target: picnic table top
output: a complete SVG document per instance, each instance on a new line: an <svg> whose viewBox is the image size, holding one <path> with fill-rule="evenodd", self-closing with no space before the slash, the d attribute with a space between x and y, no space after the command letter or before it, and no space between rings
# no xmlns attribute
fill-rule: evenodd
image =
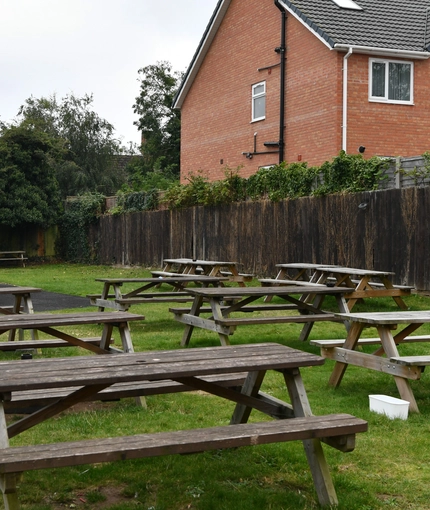
<svg viewBox="0 0 430 510"><path fill-rule="evenodd" d="M318 271L330 272L335 273L348 274L362 276L383 276L394 275L395 273L391 271L382 271L365 269L345 267L343 266L325 266L321 265L317 267Z"/></svg>
<svg viewBox="0 0 430 510"><path fill-rule="evenodd" d="M355 322L360 322L368 324L379 325L403 324L424 323L430 322L430 311L406 311L384 312L353 313L335 313L334 315L337 317Z"/></svg>
<svg viewBox="0 0 430 510"><path fill-rule="evenodd" d="M188 350L180 349L176 350L144 352L114 356L78 356L63 358L53 358L35 359L30 362L18 360L0 362L3 375L0 379L0 395L14 391L47 388L109 384L132 381L177 379L188 377L274 369L278 370L298 367L323 365L324 361L323 357L274 343L265 343L223 347L207 347Z"/></svg>
<svg viewBox="0 0 430 510"><path fill-rule="evenodd" d="M284 263L276 264L276 267L293 268L303 269L305 268L312 269L321 267L335 267L334 265L332 266L327 264L313 263L301 263L295 262L297 263Z"/></svg>
<svg viewBox="0 0 430 510"><path fill-rule="evenodd" d="M0 251L0 254L24 254L27 252L20 250L15 250L11 251Z"/></svg>
<svg viewBox="0 0 430 510"><path fill-rule="evenodd" d="M26 294L40 292L43 290L40 288L29 287L13 286L9 286L5 287L0 287L0 294Z"/></svg>
<svg viewBox="0 0 430 510"><path fill-rule="evenodd" d="M94 280L98 281L108 283L154 283L184 282L209 282L207 283L222 281L227 281L229 277L223 277L203 275L185 274L180 273L176 276L145 277L143 278L97 278Z"/></svg>
<svg viewBox="0 0 430 510"><path fill-rule="evenodd" d="M286 285L282 286L274 286L266 287L262 286L256 287L224 287L187 289L188 293L198 296L210 297L259 296L291 294L345 294L351 292L351 289L344 287L331 287L324 285L319 286L311 285Z"/></svg>
<svg viewBox="0 0 430 510"><path fill-rule="evenodd" d="M209 266L216 265L223 265L221 266L228 265L237 265L240 263L233 261L220 261L206 260L194 259L184 258L181 258L177 259L164 259L163 261L166 263L174 263L183 264L196 265L200 265L204 266L205 265Z"/></svg>
<svg viewBox="0 0 430 510"><path fill-rule="evenodd" d="M45 327L57 327L59 326L93 324L100 323L114 323L134 321L139 320L143 320L145 316L124 312L75 312L71 313L64 313L54 314L50 313L36 314L22 314L0 315L0 331L5 330L18 328L27 329L35 329Z"/></svg>

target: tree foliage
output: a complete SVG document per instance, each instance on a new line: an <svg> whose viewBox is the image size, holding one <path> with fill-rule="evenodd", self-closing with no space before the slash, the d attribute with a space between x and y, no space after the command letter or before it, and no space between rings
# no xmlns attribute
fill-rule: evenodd
<svg viewBox="0 0 430 510"><path fill-rule="evenodd" d="M59 140L64 148L61 158L53 161L62 196L78 195L87 192L100 192L107 195L115 193L121 186L125 180L125 174L115 166L115 156L123 152L120 143L114 136L114 127L106 120L101 118L92 108L93 96L89 94L79 98L70 93L59 101L56 96L37 98L31 97L27 99L20 109L18 115L18 121L29 125Z"/></svg>
<svg viewBox="0 0 430 510"><path fill-rule="evenodd" d="M0 223L11 227L29 225L48 227L56 222L61 211L61 202L58 184L52 162L61 157L62 148L57 139L31 125L24 123L19 126L8 127L3 125L0 134Z"/></svg>
<svg viewBox="0 0 430 510"><path fill-rule="evenodd" d="M182 73L173 72L170 62L160 61L155 64L139 69L140 92L133 105L133 109L140 119L134 123L142 133L142 145L141 150L144 157L141 163L141 173L151 172L155 170L171 172L178 177L180 170L180 111L173 108L173 101L182 77Z"/></svg>

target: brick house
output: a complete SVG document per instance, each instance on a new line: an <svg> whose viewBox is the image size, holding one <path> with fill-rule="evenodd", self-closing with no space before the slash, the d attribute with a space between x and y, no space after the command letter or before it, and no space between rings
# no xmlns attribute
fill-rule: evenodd
<svg viewBox="0 0 430 510"><path fill-rule="evenodd" d="M181 109L182 126L181 141L181 178L200 170L211 180L223 179L226 166L233 169L242 165L240 176L247 177L262 167L272 165L284 160L288 162L305 161L310 165L319 165L337 155L342 149L351 154L364 149L364 156L417 156L430 149L430 0L220 0L217 5L175 98L175 107Z"/></svg>

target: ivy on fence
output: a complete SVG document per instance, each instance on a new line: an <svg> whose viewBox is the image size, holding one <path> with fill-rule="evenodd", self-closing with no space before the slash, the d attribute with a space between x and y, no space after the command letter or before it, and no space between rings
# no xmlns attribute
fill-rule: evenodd
<svg viewBox="0 0 430 510"><path fill-rule="evenodd" d="M86 193L77 197L72 201L68 202L63 216L60 221L59 226L59 237L57 241L56 252L65 260L83 263L92 262L96 262L97 246L90 246L88 240L89 227L102 214L105 201L105 197L101 194L97 193Z"/></svg>
<svg viewBox="0 0 430 510"><path fill-rule="evenodd" d="M330 162L326 162L320 167L308 167L306 163L282 163L269 168L263 168L247 179L239 177L240 167L234 170L227 168L225 172L225 180L211 182L200 172L188 176L188 184L176 184L167 190L163 199L170 209L182 208L198 205L213 205L223 203L229 203L249 199L253 200L268 199L275 202L285 199L292 199L305 196L320 195L342 192L357 192L373 190L377 189L381 181L387 178L384 173L389 164L387 160L375 157L365 160L362 155L349 155L342 151Z"/></svg>

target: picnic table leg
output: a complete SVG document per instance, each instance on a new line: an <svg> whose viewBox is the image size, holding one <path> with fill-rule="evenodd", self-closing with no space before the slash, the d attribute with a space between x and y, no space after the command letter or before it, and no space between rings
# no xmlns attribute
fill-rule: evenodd
<svg viewBox="0 0 430 510"><path fill-rule="evenodd" d="M184 332L182 337L181 344L182 347L188 346L189 342L191 338L194 327L194 326L186 324ZM203 298L199 296L195 296L190 312L190 315L195 316L199 316L201 304L203 303Z"/></svg>
<svg viewBox="0 0 430 510"><path fill-rule="evenodd" d="M17 484L21 473L0 474L0 488L3 494L3 498L5 510L19 510L19 506L17 490ZM3 403L0 403L0 448L9 448L9 441L6 420Z"/></svg>
<svg viewBox="0 0 430 510"><path fill-rule="evenodd" d="M301 331L299 338L302 341L306 341L308 338L313 327L314 323L315 322L307 322L309 323L305 323ZM321 294L320 294L316 296L315 297L312 304L316 308L321 308L323 302L325 298L325 295ZM306 301L303 302L307 302L307 299Z"/></svg>
<svg viewBox="0 0 430 510"><path fill-rule="evenodd" d="M312 475L316 492L321 506L337 505L338 503L336 492L332 480L328 465L325 458L320 439L311 439L302 441ZM312 416L311 409L303 383L299 369L297 369L283 371L285 380L293 408L295 416L300 417Z"/></svg>
<svg viewBox="0 0 430 510"><path fill-rule="evenodd" d="M32 301L31 296L30 294L26 294L23 296L24 302L24 312L29 314L33 314L34 313L34 309ZM31 329L31 337L34 341L39 339L38 331L33 329L32 331ZM39 351L41 351L40 348Z"/></svg>
<svg viewBox="0 0 430 510"><path fill-rule="evenodd" d="M214 320L221 319L226 316L222 313L220 301L216 299L211 299L210 304ZM224 333L220 331L218 331L220 342L222 346L226 346L230 345L229 338L229 334ZM232 331L229 327L229 333Z"/></svg>
<svg viewBox="0 0 430 510"><path fill-rule="evenodd" d="M419 409L412 390L409 380L394 375L394 379L400 395L402 399L410 402L409 411L419 413ZM387 358L395 357L399 355L394 339L389 327L379 326L377 328L381 343Z"/></svg>
<svg viewBox="0 0 430 510"><path fill-rule="evenodd" d="M129 326L127 322L123 322L118 325L119 334L121 339L122 346L125 353L133 353L134 351L130 330Z"/></svg>
<svg viewBox="0 0 430 510"><path fill-rule="evenodd" d="M393 299L399 307L399 308L403 310L408 310L409 308L408 307L401 297L397 296L393 296ZM387 289L392 289L395 287L394 286L390 280L386 277L382 277L380 278L382 282Z"/></svg>
<svg viewBox="0 0 430 510"><path fill-rule="evenodd" d="M266 372L264 371L257 371L255 372L249 372L245 381L242 387L241 393L248 396L252 396L256 397L259 391ZM243 404L236 404L236 406L231 419L230 424L247 423L249 417L252 410L252 408L247 406Z"/></svg>
<svg viewBox="0 0 430 510"><path fill-rule="evenodd" d="M22 300L22 295L15 295L15 299L12 313L17 315L20 311L21 304ZM15 340L16 335L16 331L17 330L13 329L9 331L8 338L8 342L9 340L11 342ZM23 336L21 339L21 335L24 333L21 330L19 333L19 339L23 340Z"/></svg>
<svg viewBox="0 0 430 510"><path fill-rule="evenodd" d="M354 322L351 326L348 333L347 337L343 346L344 349L354 350L359 338L361 333L364 328L364 323ZM334 368L329 380L329 384L332 386L337 387L339 386L341 382L348 365L349 364L336 361Z"/></svg>

